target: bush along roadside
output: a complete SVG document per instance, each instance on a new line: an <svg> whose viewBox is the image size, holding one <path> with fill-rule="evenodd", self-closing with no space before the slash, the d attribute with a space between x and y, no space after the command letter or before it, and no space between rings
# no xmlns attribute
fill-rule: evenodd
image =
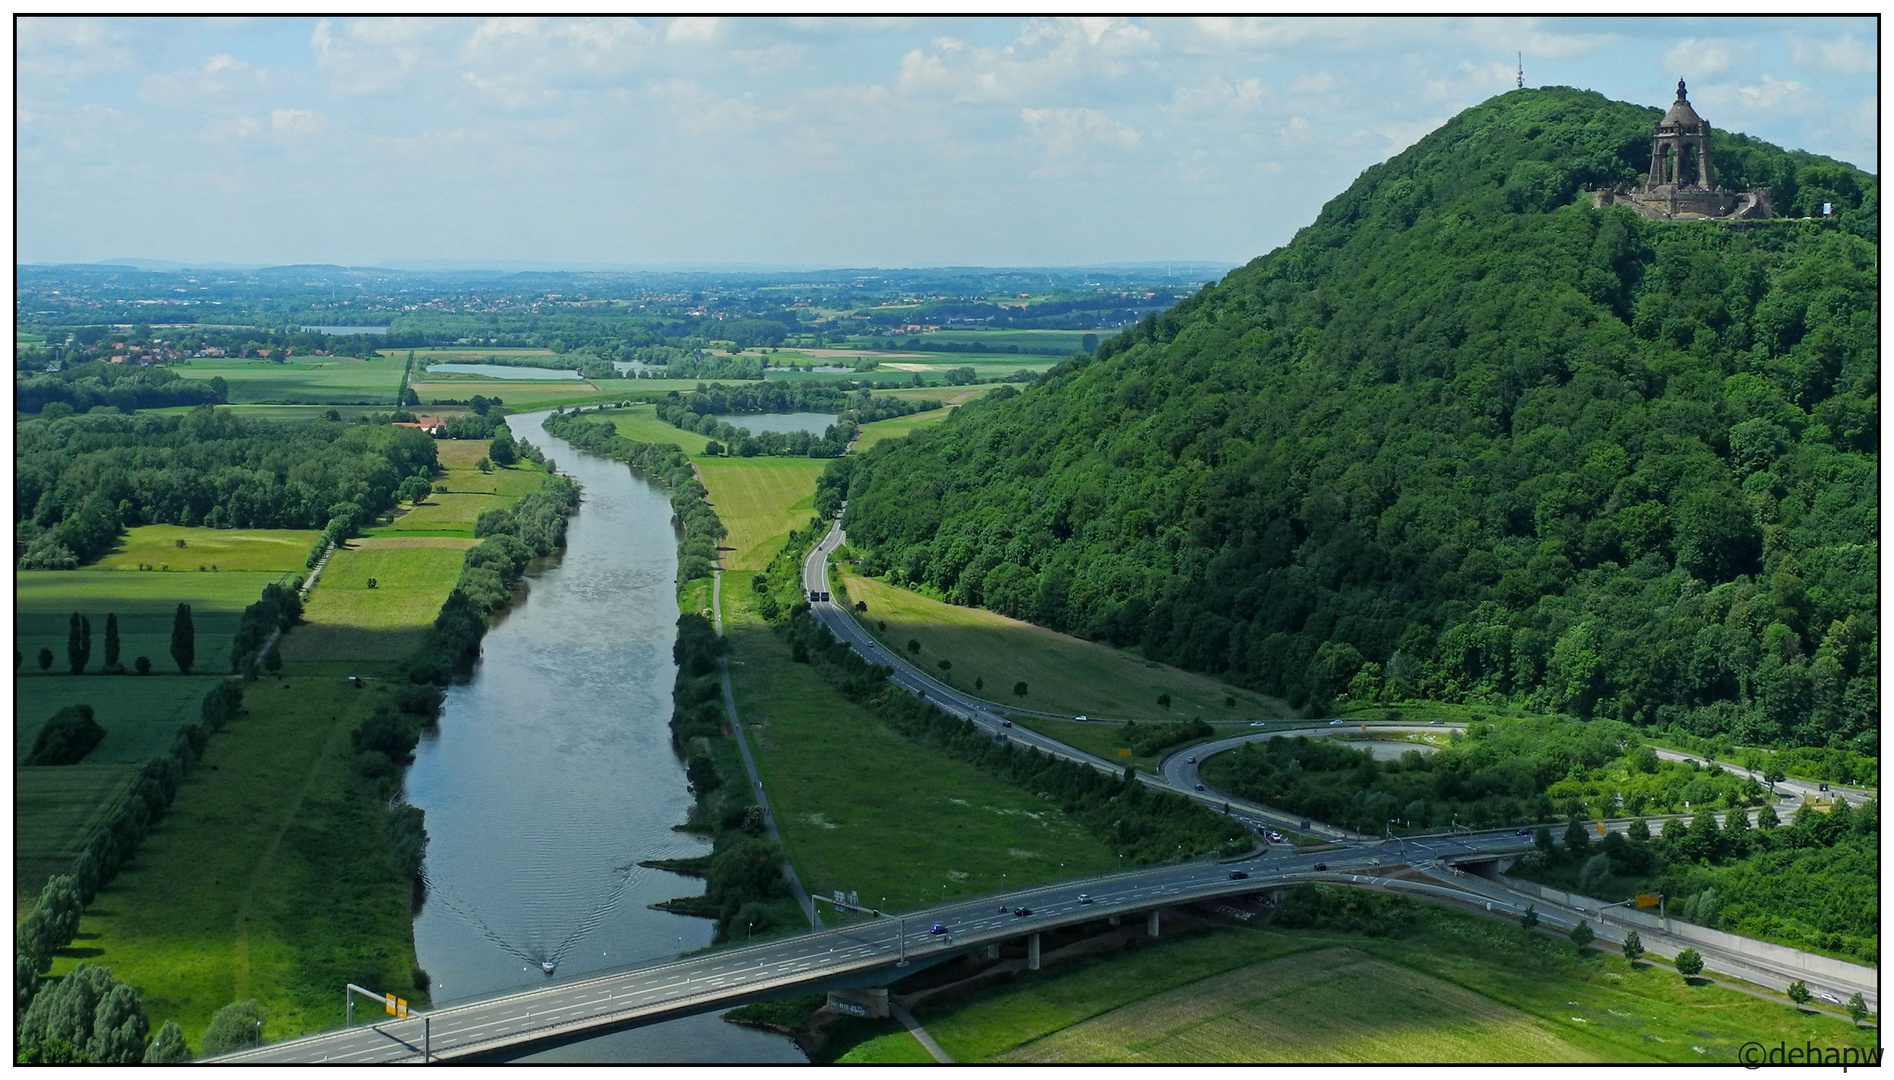
<svg viewBox="0 0 1894 1080"><path fill-rule="evenodd" d="M845 697L916 742L968 762L1051 801L1131 863L1151 863L1210 854L1234 855L1250 849L1252 841L1239 823L1174 794L1150 790L1127 770L1122 776L1114 776L1025 747L993 740L970 722L950 716L887 681L892 669L868 663L811 616L799 582L803 556L826 529L826 523L814 518L807 528L794 532L768 569L759 607L789 643L794 661L808 663Z"/></svg>
<svg viewBox="0 0 1894 1080"><path fill-rule="evenodd" d="M15 1014L21 1017L41 1017L33 1026L23 1020L17 1052L22 1061L50 1063L124 1063L145 1060L147 1024L135 990L113 981L103 969L82 967L57 984L63 996L32 1011L55 952L72 942L84 909L132 857L175 798L185 776L200 758L211 734L223 728L240 710L243 690L236 682L219 682L201 700L199 721L183 726L167 754L151 759L128 789L102 816L67 873L50 877L31 911L16 929ZM62 1027L59 1018L43 1015L87 986L97 993L86 999L93 1006ZM172 1060L169 1040L157 1044L162 1060Z"/></svg>

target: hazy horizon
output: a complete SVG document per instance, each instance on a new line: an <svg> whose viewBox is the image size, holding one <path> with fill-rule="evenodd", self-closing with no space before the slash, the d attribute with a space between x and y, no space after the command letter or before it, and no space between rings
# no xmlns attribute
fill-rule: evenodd
<svg viewBox="0 0 1894 1080"><path fill-rule="evenodd" d="M18 263L80 264L118 259L241 266L435 264L642 268L1082 267L1175 260L1235 266L1282 244L1367 167L1397 153L1462 109L1513 88L1522 53L1526 86L1567 85L1662 108L1681 74L1711 125L1872 168L1878 163L1878 28L1873 18L1560 18L1064 19L21 19L16 26Z"/></svg>

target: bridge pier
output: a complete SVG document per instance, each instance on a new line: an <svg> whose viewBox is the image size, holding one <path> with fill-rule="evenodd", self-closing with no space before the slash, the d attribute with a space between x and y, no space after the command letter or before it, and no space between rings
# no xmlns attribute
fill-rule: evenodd
<svg viewBox="0 0 1894 1080"><path fill-rule="evenodd" d="M1108 924L1115 927L1122 925L1122 917L1116 913L1108 917Z"/></svg>
<svg viewBox="0 0 1894 1080"><path fill-rule="evenodd" d="M997 942L986 947L986 957L989 959L998 959L1000 956L1000 946Z"/></svg>
<svg viewBox="0 0 1894 1080"><path fill-rule="evenodd" d="M1148 913L1147 920L1147 932L1150 937L1155 938L1159 937L1160 933L1160 911L1157 909L1153 909Z"/></svg>
<svg viewBox="0 0 1894 1080"><path fill-rule="evenodd" d="M1027 969L1035 971L1041 968L1041 936L1037 932L1029 937L1027 953Z"/></svg>

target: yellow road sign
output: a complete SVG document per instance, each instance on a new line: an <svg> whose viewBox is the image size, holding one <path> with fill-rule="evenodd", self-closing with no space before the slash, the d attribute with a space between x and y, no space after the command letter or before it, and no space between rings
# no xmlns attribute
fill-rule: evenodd
<svg viewBox="0 0 1894 1080"><path fill-rule="evenodd" d="M1651 894L1640 894L1635 898L1634 905L1638 908L1646 908L1658 906L1661 898L1657 895Z"/></svg>

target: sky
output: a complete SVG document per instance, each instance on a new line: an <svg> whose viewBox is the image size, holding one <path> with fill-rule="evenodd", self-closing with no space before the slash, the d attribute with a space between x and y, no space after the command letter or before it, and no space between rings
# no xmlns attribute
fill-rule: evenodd
<svg viewBox="0 0 1894 1080"><path fill-rule="evenodd" d="M122 257L243 264L416 262L851 267L1074 265L1171 260L1242 262L1284 243L1365 168L1397 153L1462 109L1513 88L1520 53L1527 85L1569 85L1652 106L1667 106L1680 75L1711 125L1878 169L1877 26L1873 18L1531 19L1244 18L694 19L20 19L16 39L16 252L19 262L90 262Z"/></svg>

